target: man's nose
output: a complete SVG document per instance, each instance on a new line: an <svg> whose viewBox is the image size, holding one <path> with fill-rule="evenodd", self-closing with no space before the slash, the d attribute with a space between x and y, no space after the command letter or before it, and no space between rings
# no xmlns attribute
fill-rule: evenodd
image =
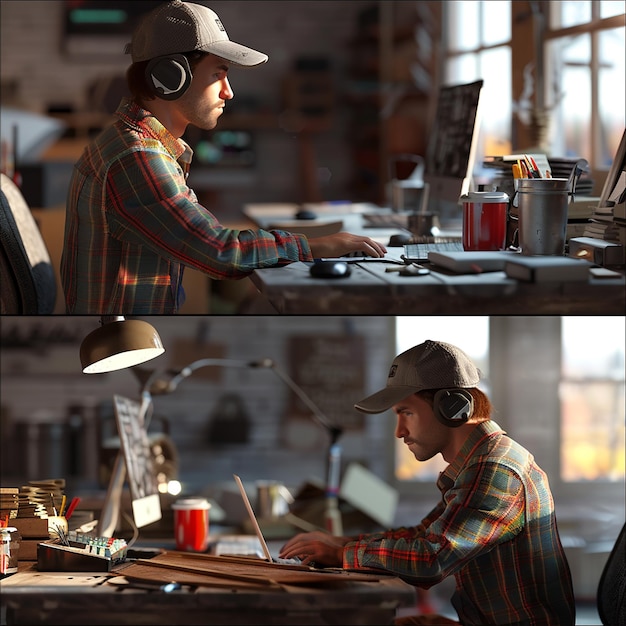
<svg viewBox="0 0 626 626"><path fill-rule="evenodd" d="M229 82L228 78L223 78L222 84L221 97L226 100L227 99L231 99L234 97L234 93Z"/></svg>

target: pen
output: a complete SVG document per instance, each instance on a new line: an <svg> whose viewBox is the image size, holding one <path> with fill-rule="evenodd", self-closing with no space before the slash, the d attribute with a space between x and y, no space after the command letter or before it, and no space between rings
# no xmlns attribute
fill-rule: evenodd
<svg viewBox="0 0 626 626"><path fill-rule="evenodd" d="M527 155L523 155L529 172L529 178L541 178L540 174L536 168L536 165L532 159L532 158Z"/></svg>
<svg viewBox="0 0 626 626"><path fill-rule="evenodd" d="M78 497L74 497L71 502L69 506L65 517L68 521L70 519L76 507L79 503L81 499Z"/></svg>
<svg viewBox="0 0 626 626"><path fill-rule="evenodd" d="M518 179L522 178L522 171L518 160L518 163L512 165L512 169L513 177L514 179Z"/></svg>
<svg viewBox="0 0 626 626"><path fill-rule="evenodd" d="M526 156L529 160L531 165L531 169L533 178L542 178L541 172L540 171L536 163L536 162L532 156Z"/></svg>

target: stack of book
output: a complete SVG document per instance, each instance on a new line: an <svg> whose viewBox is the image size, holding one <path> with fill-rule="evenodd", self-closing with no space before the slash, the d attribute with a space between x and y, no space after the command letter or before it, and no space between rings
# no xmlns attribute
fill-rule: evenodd
<svg viewBox="0 0 626 626"><path fill-rule="evenodd" d="M48 519L39 517L17 517L12 521L12 525L16 528L21 538L19 548L19 561L37 561L37 547L41 542L48 541L50 537L48 529Z"/></svg>
<svg viewBox="0 0 626 626"><path fill-rule="evenodd" d="M584 233L584 236L602 239L609 242L626 244L626 130L625 130L605 182L598 205L590 222Z"/></svg>
<svg viewBox="0 0 626 626"><path fill-rule="evenodd" d="M62 505L65 483L64 479L49 479L51 480L31 481L19 488L17 516L11 520L11 525L17 529L21 537L19 552L19 561L37 561L37 547L39 543L50 539L49 524L49 518L57 515Z"/></svg>

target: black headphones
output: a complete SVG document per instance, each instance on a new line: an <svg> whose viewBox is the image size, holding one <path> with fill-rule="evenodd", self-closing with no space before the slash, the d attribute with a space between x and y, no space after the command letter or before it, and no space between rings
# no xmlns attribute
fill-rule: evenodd
<svg viewBox="0 0 626 626"><path fill-rule="evenodd" d="M146 79L151 89L156 97L166 100L174 100L179 98L186 92L190 85L193 77L188 59L184 56L180 54L171 55L153 58L148 64L146 68Z"/></svg>
<svg viewBox="0 0 626 626"><path fill-rule="evenodd" d="M474 407L474 403L472 395L466 389L441 389L436 392L433 401L433 411L438 420L443 424L450 427L457 427L467 422L473 413Z"/></svg>

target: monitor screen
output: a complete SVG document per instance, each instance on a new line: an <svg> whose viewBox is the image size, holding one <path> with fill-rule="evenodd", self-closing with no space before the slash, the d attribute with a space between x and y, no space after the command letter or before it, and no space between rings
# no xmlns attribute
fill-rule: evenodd
<svg viewBox="0 0 626 626"><path fill-rule="evenodd" d="M145 424L140 404L130 399L115 394L114 399L114 407L121 447L126 467L126 476L130 491L134 521L138 528L157 521L161 519L161 510L156 475Z"/></svg>
<svg viewBox="0 0 626 626"><path fill-rule="evenodd" d="M424 182L429 185L429 197L428 210L440 216L441 221L460 219L461 210L458 204L459 197L470 189L474 165L480 121L479 114L479 104L483 81L479 80L472 83L440 87L436 113L429 137L425 162Z"/></svg>

